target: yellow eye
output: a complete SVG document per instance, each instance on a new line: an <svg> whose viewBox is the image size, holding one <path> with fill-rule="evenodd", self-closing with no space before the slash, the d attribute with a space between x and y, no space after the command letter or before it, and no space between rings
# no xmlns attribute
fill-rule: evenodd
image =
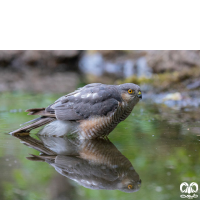
<svg viewBox="0 0 200 200"><path fill-rule="evenodd" d="M133 91L134 90L130 89L128 91L129 94L133 93Z"/></svg>
<svg viewBox="0 0 200 200"><path fill-rule="evenodd" d="M138 95L141 95L141 91L140 92L139 90Z"/></svg>
<svg viewBox="0 0 200 200"><path fill-rule="evenodd" d="M128 189L132 189L132 185L128 185Z"/></svg>

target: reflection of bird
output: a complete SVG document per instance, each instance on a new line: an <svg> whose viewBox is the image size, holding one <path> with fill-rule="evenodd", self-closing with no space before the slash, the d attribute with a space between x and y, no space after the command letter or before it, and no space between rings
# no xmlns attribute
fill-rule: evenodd
<svg viewBox="0 0 200 200"><path fill-rule="evenodd" d="M26 111L29 112L29 115L40 115L42 116L27 123L33 123L10 133L13 134L22 133L21 135L25 134L33 129L53 121L57 119L60 120L74 122L78 122L79 126L77 127L77 131L79 131L82 138L86 138L90 139L94 138L108 135L116 126L120 122L124 120L131 112L133 108L138 102L142 95L139 86L131 83L127 83L120 85L107 85L99 83L94 83L88 85L58 99L51 105L46 108L40 108L30 109Z"/></svg>
<svg viewBox="0 0 200 200"><path fill-rule="evenodd" d="M39 156L33 155L27 159L34 161L44 161L54 167L56 171L62 175L67 177L75 181L86 188L95 189L116 190L120 190L126 192L134 192L140 189L141 181L139 176L128 159L124 156L121 153L109 140L101 139L87 140L71 139L55 137L49 137L39 136L41 142L29 136L23 137L16 136L22 140L24 144L38 150L43 153Z"/></svg>

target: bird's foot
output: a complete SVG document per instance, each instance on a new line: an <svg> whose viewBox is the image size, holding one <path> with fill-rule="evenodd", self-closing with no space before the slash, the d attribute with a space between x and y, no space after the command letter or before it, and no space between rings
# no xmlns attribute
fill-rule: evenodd
<svg viewBox="0 0 200 200"><path fill-rule="evenodd" d="M107 134L104 138L107 140L109 140L109 137L108 139Z"/></svg>
<svg viewBox="0 0 200 200"><path fill-rule="evenodd" d="M101 139L109 141L109 137L108 139L107 135L103 135L99 137L96 139L100 139L101 141Z"/></svg>

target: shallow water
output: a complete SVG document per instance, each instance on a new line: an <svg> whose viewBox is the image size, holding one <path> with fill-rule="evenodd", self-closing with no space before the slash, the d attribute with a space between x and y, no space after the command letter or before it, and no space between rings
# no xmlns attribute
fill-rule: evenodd
<svg viewBox="0 0 200 200"><path fill-rule="evenodd" d="M35 95L14 93L16 94L1 94L0 103L0 199L62 199L145 199L164 199L181 199L180 195L188 195L180 192L180 184L183 182L200 184L200 123L199 110L194 110L186 109L182 111L169 108L162 104L158 105L142 101L136 106L131 114L125 121L120 123L116 128L109 136L109 140L103 141L85 142L69 141L66 139L55 139L46 138L52 144L45 144L40 151L35 150L33 144L31 147L29 138L18 138L8 135L7 133L18 128L23 123L34 118L33 116L28 116L22 111L28 108L43 107L50 104L61 95ZM54 157L60 155L65 156L65 166L60 166L56 168L51 162L54 158L45 160L45 162L38 162L37 159L41 161L37 156L35 160L30 154L37 155L44 150L47 155L52 155L52 151L56 153ZM67 175L61 173L60 169L73 172L76 177ZM35 134L40 130L38 129L31 133L32 140L39 139ZM20 139L29 141L29 145L27 146L20 142ZM79 159L75 163L70 160L75 156ZM55 152L57 147L59 147L59 152ZM200 197L200 193L195 194ZM136 191L132 193L126 193L128 192ZM48 149L52 150L48 153ZM85 188L92 187L93 189Z"/></svg>

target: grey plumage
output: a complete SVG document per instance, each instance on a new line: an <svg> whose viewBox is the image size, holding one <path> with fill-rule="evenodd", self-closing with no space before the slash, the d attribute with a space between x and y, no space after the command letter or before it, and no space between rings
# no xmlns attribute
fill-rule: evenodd
<svg viewBox="0 0 200 200"><path fill-rule="evenodd" d="M62 138L50 137L39 136L40 140L37 145L37 140L28 136L24 137L17 137L23 141L23 143L30 147L38 150L43 154L39 156L30 154L32 155L26 159L36 161L44 161L54 167L56 171L62 175L75 181L79 184L87 188L98 190L102 189L107 190L120 190L124 192L134 192L140 189L141 181L139 176L128 159L108 140L101 139L93 140L83 140Z"/></svg>
<svg viewBox="0 0 200 200"><path fill-rule="evenodd" d="M55 103L47 107L46 110L48 112L55 113L57 119L64 120L81 120L89 118L91 116L105 116L111 111L115 110L118 106L118 102L122 102L121 96L117 89L115 85L105 85L100 83L98 83L93 84L89 84L73 93L62 97L55 102Z"/></svg>
<svg viewBox="0 0 200 200"><path fill-rule="evenodd" d="M11 135L19 135L23 136L25 134L26 136L28 131L28 133L32 130L42 126L50 123L51 122L55 121L57 119L50 117L41 117L37 118L28 122L25 123L31 123L33 120L33 123L25 126L21 128L14 131L10 132Z"/></svg>
<svg viewBox="0 0 200 200"><path fill-rule="evenodd" d="M27 110L30 115L41 115L42 117L32 124L12 132L12 134L29 131L36 127L38 127L40 123L40 119L44 121L41 121L41 125L45 125L44 120L47 124L48 122L47 118L51 118L50 121L54 119L66 121L74 121L80 123L80 127L76 130L81 133L81 137L91 139L107 135L115 128L117 124L125 119L131 112L133 108L137 103L141 97L141 92L139 86L131 83L128 83L120 85L107 85L99 83L94 83L85 86L69 94L62 97L57 100L51 105L46 108L41 108L31 109Z"/></svg>

